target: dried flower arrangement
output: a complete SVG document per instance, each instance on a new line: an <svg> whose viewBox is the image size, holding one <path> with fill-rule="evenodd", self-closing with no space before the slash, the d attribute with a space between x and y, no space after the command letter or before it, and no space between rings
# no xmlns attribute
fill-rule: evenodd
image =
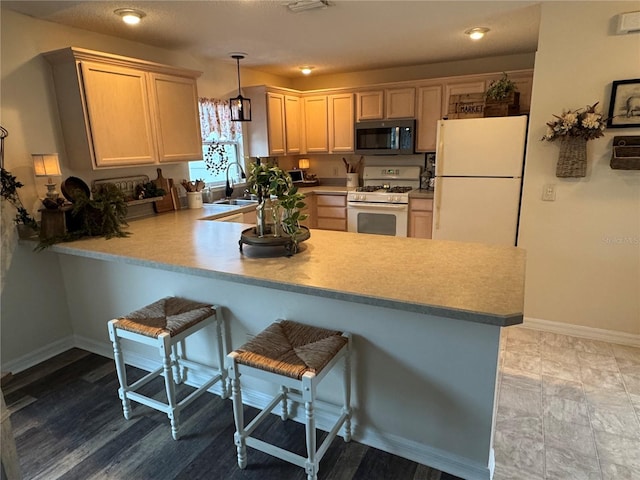
<svg viewBox="0 0 640 480"><path fill-rule="evenodd" d="M548 128L546 133L540 140L553 141L559 138L568 137L580 137L589 140L595 139L603 136L607 120L603 115L596 110L597 102L591 106L588 105L582 109L564 111L560 116L554 115L556 119L546 124Z"/></svg>

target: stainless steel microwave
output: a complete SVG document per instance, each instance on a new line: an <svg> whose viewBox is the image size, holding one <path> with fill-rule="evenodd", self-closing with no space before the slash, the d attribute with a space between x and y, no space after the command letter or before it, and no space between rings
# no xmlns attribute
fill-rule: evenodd
<svg viewBox="0 0 640 480"><path fill-rule="evenodd" d="M415 119L409 120L397 120L379 121L359 122L355 124L355 153L363 155L380 155L411 154L415 153L414 147L415 143Z"/></svg>

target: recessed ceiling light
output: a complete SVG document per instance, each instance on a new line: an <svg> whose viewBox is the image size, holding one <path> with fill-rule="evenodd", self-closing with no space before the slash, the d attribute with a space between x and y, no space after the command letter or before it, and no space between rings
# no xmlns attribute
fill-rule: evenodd
<svg viewBox="0 0 640 480"><path fill-rule="evenodd" d="M118 9L113 12L120 16L124 22L130 25L134 25L138 24L145 15L145 13L139 10L127 8Z"/></svg>
<svg viewBox="0 0 640 480"><path fill-rule="evenodd" d="M476 27L463 32L467 35L473 40L478 40L484 37L485 34L490 31L490 29L485 27Z"/></svg>
<svg viewBox="0 0 640 480"><path fill-rule="evenodd" d="M300 69L301 73L305 75L309 75L314 68L315 67L309 66L301 66Z"/></svg>
<svg viewBox="0 0 640 480"><path fill-rule="evenodd" d="M298 1L293 1L286 4L289 10L295 13L304 11L309 10L320 9L324 9L331 5L328 0L296 0Z"/></svg>

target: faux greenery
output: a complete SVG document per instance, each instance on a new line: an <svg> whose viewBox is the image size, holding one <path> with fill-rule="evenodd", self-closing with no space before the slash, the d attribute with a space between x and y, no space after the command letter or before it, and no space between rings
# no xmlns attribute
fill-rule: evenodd
<svg viewBox="0 0 640 480"><path fill-rule="evenodd" d="M143 199L148 198L163 197L168 193L164 189L160 188L152 182L146 182L146 183L138 185L135 192L136 194L136 199Z"/></svg>
<svg viewBox="0 0 640 480"><path fill-rule="evenodd" d="M503 77L497 80L492 80L485 94L485 98L493 100L502 100L506 98L513 92L517 92L517 86L513 81L509 79L507 74L503 72Z"/></svg>
<svg viewBox="0 0 640 480"><path fill-rule="evenodd" d="M71 214L77 221L73 233L82 236L104 236L105 238L122 237L128 236L129 232L122 231L122 227L128 225L126 221L127 205L122 191L112 184L106 182L101 188L94 192L92 200L80 191L75 192L76 200Z"/></svg>
<svg viewBox="0 0 640 480"><path fill-rule="evenodd" d="M17 190L24 185L18 181L16 177L2 167L1 172L1 190L0 195L16 208L17 212L14 220L16 224L23 224L29 226L35 230L38 230L38 225L35 219L31 217L23 205L19 197Z"/></svg>
<svg viewBox="0 0 640 480"><path fill-rule="evenodd" d="M292 239L294 246L294 251L297 250L298 241L303 231L299 223L306 219L307 215L300 212L305 206L303 194L298 193L297 187L293 185L290 175L278 167L259 163L251 163L249 170L249 175L247 179L250 193L257 195L259 203L271 196L276 196L278 200L277 204L283 209L281 224L284 231Z"/></svg>
<svg viewBox="0 0 640 480"><path fill-rule="evenodd" d="M41 250L57 243L76 240L88 236L103 236L107 239L115 237L125 237L131 234L122 229L128 225L126 221L127 206L123 192L112 184L106 183L93 193L93 198L88 197L81 189L73 190L72 195L75 200L67 226L68 231L66 235L42 239L36 249Z"/></svg>

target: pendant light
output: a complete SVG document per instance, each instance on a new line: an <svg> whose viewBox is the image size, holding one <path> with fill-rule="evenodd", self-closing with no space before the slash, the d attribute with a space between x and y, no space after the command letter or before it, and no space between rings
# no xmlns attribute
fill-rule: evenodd
<svg viewBox="0 0 640 480"><path fill-rule="evenodd" d="M238 90L238 96L230 99L231 121L241 121L239 122L251 121L251 104L250 99L244 98L241 94L240 72L239 63L241 59L245 58L246 54L240 53L231 53L231 58L235 59L237 64Z"/></svg>

